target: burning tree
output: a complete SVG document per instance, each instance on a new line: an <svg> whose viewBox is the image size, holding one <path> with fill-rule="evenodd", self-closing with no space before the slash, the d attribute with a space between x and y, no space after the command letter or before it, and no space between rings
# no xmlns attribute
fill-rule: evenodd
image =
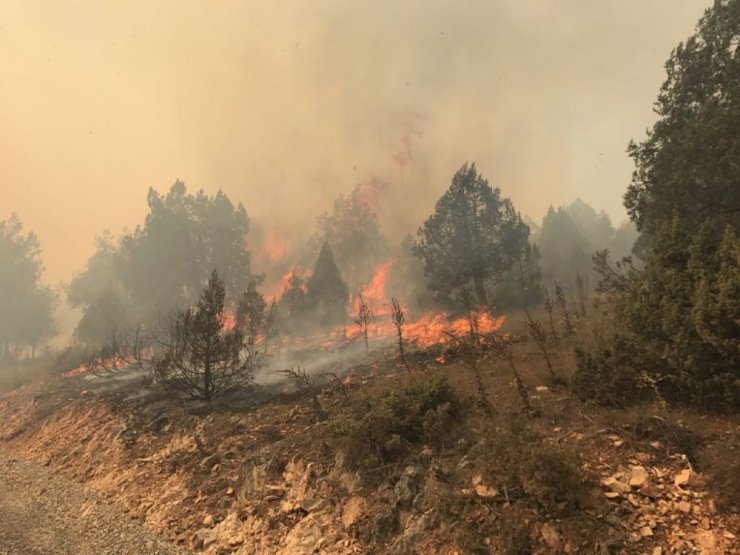
<svg viewBox="0 0 740 555"><path fill-rule="evenodd" d="M429 277L431 289L439 293L448 294L456 289L472 284L479 305L489 305L485 282L501 276L511 268L528 239L529 229L516 212L510 199L502 197L499 188L492 189L488 183L477 171L475 164L464 164L454 176L450 187L437 203L435 211L418 230L419 241L415 249L416 254L423 259L425 274Z"/></svg>
<svg viewBox="0 0 740 555"><path fill-rule="evenodd" d="M364 339L367 354L369 354L369 339L368 341L369 327L374 319L373 310L364 298L361 291L359 294L359 300L357 316L355 320L356 323L359 327Z"/></svg>
<svg viewBox="0 0 740 555"><path fill-rule="evenodd" d="M193 307L174 313L166 324L165 337L157 339L163 349L154 358L154 372L159 381L169 388L190 398L208 401L226 390L238 376L250 380L254 370L254 359L244 345L244 335L237 325L229 330L225 329L224 307L225 293L224 283L214 269L198 301Z"/></svg>
<svg viewBox="0 0 740 555"><path fill-rule="evenodd" d="M557 338L557 334L555 329L554 322L553 313L555 305L554 299L546 287L544 290L544 307L548 315L551 334L553 338Z"/></svg>

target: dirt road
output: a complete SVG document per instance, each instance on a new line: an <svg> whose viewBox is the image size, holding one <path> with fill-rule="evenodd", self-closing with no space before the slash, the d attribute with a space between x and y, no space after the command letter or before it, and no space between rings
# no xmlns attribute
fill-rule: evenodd
<svg viewBox="0 0 740 555"><path fill-rule="evenodd" d="M59 554L80 555L132 555L136 554L157 555L182 554L187 552L176 548L93 493L85 491L80 485L53 474L46 468L36 463L17 459L0 452L0 555L55 555Z"/></svg>

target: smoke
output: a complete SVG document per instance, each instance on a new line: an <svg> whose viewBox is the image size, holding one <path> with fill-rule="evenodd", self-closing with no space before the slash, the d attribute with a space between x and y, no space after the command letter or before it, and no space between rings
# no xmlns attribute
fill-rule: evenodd
<svg viewBox="0 0 740 555"><path fill-rule="evenodd" d="M269 261L313 231L317 216L329 208L337 194L348 194L357 183L387 183L377 197L384 232L394 241L414 230L431 211L457 168L469 159L524 212L539 220L549 204L565 204L577 196L621 219L621 198L632 168L623 151L629 139L640 136L653 119L650 108L664 76L663 63L676 43L688 36L709 0L542 1L538 0L384 1L186 2L173 9L168 3L133 0L128 2L9 0L0 5L0 185L4 211L17 210L27 227L37 231L44 248L48 280L67 279L84 264L94 247L93 236L105 228L135 227L146 214L145 195L149 185L163 191L179 177L191 188L222 189L235 201L241 201L272 245L263 257Z"/></svg>

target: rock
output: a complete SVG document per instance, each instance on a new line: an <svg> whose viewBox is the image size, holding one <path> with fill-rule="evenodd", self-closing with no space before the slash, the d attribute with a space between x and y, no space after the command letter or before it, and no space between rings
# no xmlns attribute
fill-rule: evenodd
<svg viewBox="0 0 740 555"><path fill-rule="evenodd" d="M645 526L640 529L640 535L643 537L652 537L653 533L652 529L648 526Z"/></svg>
<svg viewBox="0 0 740 555"><path fill-rule="evenodd" d="M205 470L211 470L214 465L220 463L221 459L220 454L214 453L201 460L200 467Z"/></svg>
<svg viewBox="0 0 740 555"><path fill-rule="evenodd" d="M629 486L639 489L646 485L649 479L649 475L647 471L643 466L638 465L632 467L630 471L629 478Z"/></svg>
<svg viewBox="0 0 740 555"><path fill-rule="evenodd" d="M282 553L288 553L298 555L307 555L321 552L321 547L324 542L324 533L316 520L309 515L296 524L291 530L285 538L285 547Z"/></svg>
<svg viewBox="0 0 740 555"><path fill-rule="evenodd" d="M283 487L275 485L266 485L263 490L266 496L273 496L277 498L282 498L285 494L285 490Z"/></svg>
<svg viewBox="0 0 740 555"><path fill-rule="evenodd" d="M652 555L663 555L663 551L662 547L658 546L656 546L652 551Z"/></svg>
<svg viewBox="0 0 740 555"><path fill-rule="evenodd" d="M402 526L403 533L394 541L390 550L391 553L410 553L417 552L418 545L420 540L431 526L431 519L430 515L431 511L418 516L414 516L410 514L408 520Z"/></svg>
<svg viewBox="0 0 740 555"><path fill-rule="evenodd" d="M617 493L624 494L631 492L631 487L627 484L619 480L614 477L609 477L604 479L601 483L612 491Z"/></svg>
<svg viewBox="0 0 740 555"><path fill-rule="evenodd" d="M403 507L410 507L418 492L421 482L423 474L423 469L417 465L410 465L405 468L401 477L394 487L394 491L397 504Z"/></svg>
<svg viewBox="0 0 740 555"><path fill-rule="evenodd" d="M345 503L342 515L342 522L344 527L348 529L356 522L359 520L366 506L366 500L359 496L353 496Z"/></svg>
<svg viewBox="0 0 740 555"><path fill-rule="evenodd" d="M541 535L544 541L551 551L553 553L560 553L562 549L562 543L559 535L555 528L551 525L546 523L542 526L541 531Z"/></svg>
<svg viewBox="0 0 740 555"><path fill-rule="evenodd" d="M479 474L477 474L473 476L471 481L472 483L473 488L474 487L478 485L482 482L482 476Z"/></svg>
<svg viewBox="0 0 740 555"><path fill-rule="evenodd" d="M486 486L482 484L475 485L475 492L478 497L485 498L491 498L495 497L498 493L496 489Z"/></svg>
<svg viewBox="0 0 740 555"><path fill-rule="evenodd" d="M699 474L690 469L684 469L677 474L674 478L674 485L681 487L700 487L705 485L705 479Z"/></svg>
<svg viewBox="0 0 740 555"><path fill-rule="evenodd" d="M679 501L678 506L679 510L685 513L689 513L691 510L691 505L689 502L685 501Z"/></svg>
<svg viewBox="0 0 740 555"><path fill-rule="evenodd" d="M203 525L208 527L212 526L214 522L214 518L213 515L209 514L204 517L203 521Z"/></svg>

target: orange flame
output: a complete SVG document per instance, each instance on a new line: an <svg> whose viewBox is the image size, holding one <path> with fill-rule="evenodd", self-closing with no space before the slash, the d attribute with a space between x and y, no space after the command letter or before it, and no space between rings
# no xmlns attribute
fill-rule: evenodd
<svg viewBox="0 0 740 555"><path fill-rule="evenodd" d="M385 290L390 271L395 263L396 259L391 259L379 266L375 271L369 284L362 289L361 293L364 300L373 310L376 317L381 314L388 314L387 310L382 309L385 302L386 296ZM355 314L359 307L359 295L351 304L354 308Z"/></svg>
<svg viewBox="0 0 740 555"><path fill-rule="evenodd" d="M133 358L119 357L110 357L112 358L103 359L93 365L87 364L83 364L69 371L64 374L65 377L72 377L81 375L94 369L113 368L119 368L135 362Z"/></svg>
<svg viewBox="0 0 740 555"><path fill-rule="evenodd" d="M435 312L431 311L414 320L407 321L403 328L403 340L420 348L427 348L434 345L448 343L451 335L461 337L470 333L470 319L466 316L451 320L448 315L442 312ZM483 307L473 311L472 315L476 334L483 335L493 333L501 329L504 322L504 316L495 316ZM369 330L369 336L375 339L388 340L395 340L398 332L387 315L377 320ZM346 337L352 339L359 337L362 331L359 325L354 325L346 327ZM345 335L345 328L340 328L331 333L334 341L343 339Z"/></svg>

